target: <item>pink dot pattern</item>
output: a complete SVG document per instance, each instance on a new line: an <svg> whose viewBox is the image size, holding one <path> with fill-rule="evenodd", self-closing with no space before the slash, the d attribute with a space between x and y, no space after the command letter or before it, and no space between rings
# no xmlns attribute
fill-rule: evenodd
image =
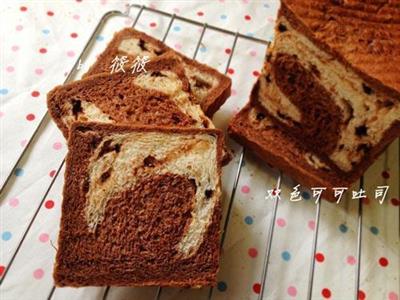
<svg viewBox="0 0 400 300"><path fill-rule="evenodd" d="M289 286L287 290L288 295L292 297L296 297L297 295L297 291L296 287L292 286Z"/></svg>
<svg viewBox="0 0 400 300"><path fill-rule="evenodd" d="M17 198L10 198L8 202L11 207L17 207L19 204L19 199Z"/></svg>
<svg viewBox="0 0 400 300"><path fill-rule="evenodd" d="M53 145L53 149L56 150L58 150L62 149L62 143L60 142L55 142Z"/></svg>
<svg viewBox="0 0 400 300"><path fill-rule="evenodd" d="M34 269L33 276L36 279L42 279L44 275L44 270L40 268L39 268L35 270Z"/></svg>
<svg viewBox="0 0 400 300"><path fill-rule="evenodd" d="M49 235L47 233L43 233L39 235L39 241L43 243L44 243L48 242L49 238Z"/></svg>
<svg viewBox="0 0 400 300"><path fill-rule="evenodd" d="M243 185L241 188L241 192L245 194L248 194L250 191L250 187L247 185Z"/></svg>
<svg viewBox="0 0 400 300"><path fill-rule="evenodd" d="M309 229L314 230L315 228L315 221L314 220L310 220L309 222L308 220L308 227Z"/></svg>
<svg viewBox="0 0 400 300"><path fill-rule="evenodd" d="M347 257L346 260L349 265L355 265L356 263L356 258L353 256L351 255Z"/></svg>
<svg viewBox="0 0 400 300"><path fill-rule="evenodd" d="M395 292L390 292L388 295L388 299L391 300L399 300L399 297L397 293Z"/></svg>
<svg viewBox="0 0 400 300"><path fill-rule="evenodd" d="M283 218L278 218L276 222L279 227L285 227L286 225L286 220Z"/></svg>

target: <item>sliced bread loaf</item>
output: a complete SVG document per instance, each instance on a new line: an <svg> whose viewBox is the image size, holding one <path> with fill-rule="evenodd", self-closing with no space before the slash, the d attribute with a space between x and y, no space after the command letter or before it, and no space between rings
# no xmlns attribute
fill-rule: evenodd
<svg viewBox="0 0 400 300"><path fill-rule="evenodd" d="M264 68L251 98L251 103L237 118L246 119L250 107L263 109L266 119L293 141L291 145L298 148L300 152L312 153L334 176L324 179L322 174L300 174L297 169L289 173L301 183L319 185L322 178L328 188L341 182L349 184L357 180L392 141L400 135L400 77L399 61L400 55L400 39L397 33L400 28L400 8L392 3L374 3L366 4L362 1L294 0L283 0L277 19L274 41L267 51ZM265 155L276 153L277 149L273 148L267 151L264 144L260 151ZM232 121L231 130L238 137L242 133ZM301 156L298 156L299 162L295 169L307 161L300 162ZM281 168L287 171L287 165Z"/></svg>
<svg viewBox="0 0 400 300"><path fill-rule="evenodd" d="M110 72L110 68L113 60L117 56L127 56L129 62L127 65L128 69L138 56L148 56L151 60L159 56L174 54L179 58L183 67L190 84L190 89L194 96L195 103L199 104L205 113L210 117L214 114L230 95L231 91L231 79L212 68L187 57L175 51L160 41L144 33L131 28L126 28L116 33L114 37L102 54L100 55L95 63L84 76L89 76L95 74L106 72Z"/></svg>
<svg viewBox="0 0 400 300"><path fill-rule="evenodd" d="M268 111L272 119L299 141L309 141L304 145L320 156L322 160L340 173L354 173L359 177L372 162L378 153L400 134L400 76L386 76L390 74L400 74L399 64L395 62L400 56L400 39L387 40L383 32L389 35L395 34L396 28L400 29L400 9L390 5L372 5L368 7L359 1L358 5L322 0L314 2L307 0L300 1L284 0L278 17L273 45L269 48L261 78L259 103ZM355 19L350 22L349 15L354 15ZM387 55L396 57L393 62ZM369 24L360 27L359 22ZM374 15L377 9L382 13ZM370 38L370 45L364 45ZM308 14L308 7L313 17ZM386 71L381 70L384 65ZM381 63L377 64L377 58Z"/></svg>
<svg viewBox="0 0 400 300"><path fill-rule="evenodd" d="M91 286L114 285L144 286L149 285L187 287L198 287L208 285L215 285L219 262L219 244L221 209L221 190L220 183L223 141L222 131L215 129L201 129L157 127L137 127L95 123L77 123L72 124L68 145L69 151L67 157L60 230L54 275L56 286Z"/></svg>

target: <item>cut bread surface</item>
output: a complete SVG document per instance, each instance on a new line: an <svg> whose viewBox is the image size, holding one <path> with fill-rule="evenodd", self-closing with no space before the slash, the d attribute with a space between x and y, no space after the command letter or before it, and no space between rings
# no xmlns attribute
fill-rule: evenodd
<svg viewBox="0 0 400 300"><path fill-rule="evenodd" d="M110 74L100 74L62 86L58 86L49 93L47 103L51 115L65 136L68 137L68 129L74 121L94 121L110 123L123 123L149 125L168 125L202 127L213 127L212 123L204 114L199 106L191 102L192 97L189 91L189 85L182 69L175 58L169 58L151 62L147 67L147 72L137 73L125 73L121 72Z"/></svg>
<svg viewBox="0 0 400 300"><path fill-rule="evenodd" d="M395 130L396 123L400 122L400 98L392 98L388 95L379 91L373 91L357 73L342 64L331 55L321 50L301 33L295 30L284 16L280 16L277 21L277 30L273 46L269 50L261 79L260 102L277 120L302 139L313 140L314 150L328 159L341 170L345 172L350 172L360 163L370 150L382 141L387 131Z"/></svg>
<svg viewBox="0 0 400 300"><path fill-rule="evenodd" d="M296 181L302 185L308 187L326 187L327 191L322 194L329 200L335 200L332 191L333 187L348 187L353 179L348 176L340 176L316 154L311 152L299 142L277 125L266 110L259 103L256 98L259 97L259 88L260 84L258 81L253 88L251 93L250 100L242 110L231 120L228 130L229 134L237 141L253 151L259 157L269 164L281 170L289 175Z"/></svg>
<svg viewBox="0 0 400 300"><path fill-rule="evenodd" d="M207 116L212 116L230 95L231 79L212 68L189 58L175 51L156 39L142 32L130 28L126 28L116 33L113 39L95 63L84 76L89 76L95 74L106 72L110 72L110 68L113 59L117 56L127 56L130 63L133 63L138 56L147 56L152 60L167 55L175 55L183 67L184 72L190 83L190 89L194 96L195 103L199 104Z"/></svg>
<svg viewBox="0 0 400 300"><path fill-rule="evenodd" d="M118 285L202 286L215 284L219 255L219 224L221 216L221 191L220 182L223 140L221 131L214 129L190 129L166 127L137 127L95 123L74 123L71 130L67 160L59 243L54 274L56 284L60 286Z"/></svg>

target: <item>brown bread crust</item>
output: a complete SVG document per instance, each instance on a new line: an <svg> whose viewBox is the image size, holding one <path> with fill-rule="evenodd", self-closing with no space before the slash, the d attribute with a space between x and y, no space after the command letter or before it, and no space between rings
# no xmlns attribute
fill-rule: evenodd
<svg viewBox="0 0 400 300"><path fill-rule="evenodd" d="M183 287L197 287L215 284L219 261L220 222L222 211L220 200L216 203L211 221L205 236L197 252L186 258L178 256L174 246L184 232L190 219L191 203L196 188L191 180L182 176L168 173L149 178L140 182L132 189L126 190L109 200L102 223L97 227L95 232L89 232L83 211L86 204L86 198L81 188L88 175L87 170L90 158L100 141L110 134L137 132L153 132L171 134L209 134L217 136L217 172L220 179L223 141L222 131L215 129L203 129L143 126L128 126L94 123L74 123L68 143L69 150L66 161L65 183L63 193L62 213L54 276L56 286L103 286L107 285L122 286L142 286L153 285ZM220 189L220 180L217 185Z"/></svg>
<svg viewBox="0 0 400 300"><path fill-rule="evenodd" d="M83 77L85 77L104 72L109 72L112 60L117 56L125 55L129 57L129 61L133 61L136 58L118 49L120 42L129 38L137 38L144 42L142 46L145 51L146 43L153 45L157 48L153 53L153 55L161 57L165 55L175 55L181 59L184 63L193 68L217 79L218 81L218 85L210 90L204 99L194 99L199 104L207 116L211 117L224 103L231 93L231 80L229 77L222 74L213 68L189 58L182 54L175 51L160 41L144 33L131 28L126 28L116 33L115 33L113 38L103 53L101 53L94 65L92 65L88 71Z"/></svg>
<svg viewBox="0 0 400 300"><path fill-rule="evenodd" d="M328 52L345 65L351 68L364 79L373 90L378 90L395 98L400 98L400 7L397 1L370 1L324 0L282 0L279 15L287 18L295 29L303 33L324 51Z"/></svg>

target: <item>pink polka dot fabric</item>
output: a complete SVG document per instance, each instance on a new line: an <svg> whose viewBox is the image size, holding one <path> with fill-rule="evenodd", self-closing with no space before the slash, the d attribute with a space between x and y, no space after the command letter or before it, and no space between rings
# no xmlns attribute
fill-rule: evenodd
<svg viewBox="0 0 400 300"><path fill-rule="evenodd" d="M358 202L350 199L339 205L323 202L319 222L315 220L316 206L308 189L301 187L302 201L295 203L288 202L294 183L287 175L283 177L276 218L273 219L273 202L266 197L268 189L274 189L277 181L277 171L264 164L250 153L246 153L235 195L222 252L222 257L217 286L213 290L212 299L258 299L264 285L264 299L307 299L310 263L314 261L313 299L353 299L357 291L359 299L399 300L399 240L398 236L399 220L398 210L400 203L398 191L399 177L398 144L394 143L366 174L364 182L368 196L363 202L362 255L359 263L356 250ZM58 230L61 212L64 169L61 164L67 152L66 141L54 124L45 120L35 140L30 140L46 112L46 94L52 87L62 83L75 63L92 31L104 13L111 10L124 10L130 1L82 0L65 2L47 1L35 2L23 1L5 2L1 8L4 27L0 27L1 33L8 38L2 41L2 70L0 119L2 123L1 146L2 163L0 182L4 181L23 151L28 148L26 156L15 168L0 208L2 219L0 230L1 241L0 276L5 279L0 288L0 294L7 299L47 299L53 285L52 272L57 245ZM217 127L225 128L229 119L247 102L250 89L259 76L265 53L265 45L241 39L233 50L233 38L207 29L196 57L199 61L212 65L232 78L233 84L230 98L213 119ZM145 1L140 2L151 7L248 35L271 40L279 1L222 0L214 1ZM175 19L166 40L167 44L189 56L193 54L202 29ZM93 50L86 60L78 62L83 66L75 78L79 77L91 64L117 30L132 24L133 18L121 18L110 22L96 35ZM161 40L170 21L146 11L138 21L137 28ZM52 299L103 299L104 288L83 288L79 289L56 289ZM153 299L157 288L118 288L112 287L106 299ZM224 204L225 210L230 200L241 147L232 142L231 146L237 156L224 170L223 183ZM164 289L162 299L207 299L208 290L192 291L188 289ZM386 200L381 206L374 199L374 188L378 185L391 185ZM271 247L266 282L261 282L265 254ZM359 291L355 290L354 282L358 262L361 266ZM266 244L271 223L274 228L271 246ZM312 244L318 226L317 252L312 253ZM228 68L226 64L230 54L234 56ZM18 247L18 253L11 265L11 260ZM133 17L138 10L132 9Z"/></svg>

